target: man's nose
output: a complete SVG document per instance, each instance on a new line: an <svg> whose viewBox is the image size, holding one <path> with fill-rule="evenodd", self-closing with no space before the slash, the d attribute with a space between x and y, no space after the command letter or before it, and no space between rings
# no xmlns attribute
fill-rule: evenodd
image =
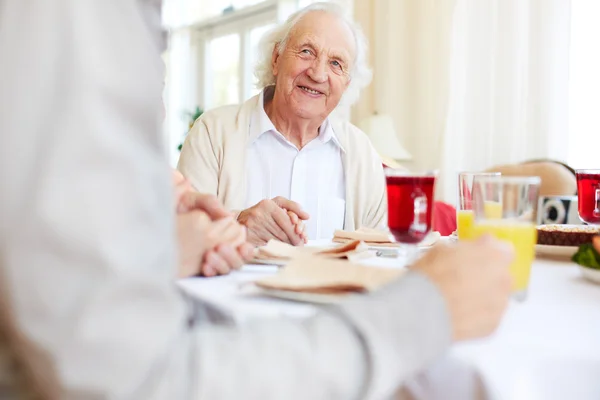
<svg viewBox="0 0 600 400"><path fill-rule="evenodd" d="M314 60L314 61L308 71L309 77L314 81L318 83L322 83L326 82L327 78L327 69L326 71L327 64L327 60L322 58L318 58Z"/></svg>

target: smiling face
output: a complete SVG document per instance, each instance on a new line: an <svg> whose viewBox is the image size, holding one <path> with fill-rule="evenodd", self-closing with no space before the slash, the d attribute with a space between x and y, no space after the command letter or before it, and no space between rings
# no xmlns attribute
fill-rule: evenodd
<svg viewBox="0 0 600 400"><path fill-rule="evenodd" d="M324 120L338 104L350 81L350 70L355 58L355 47L352 31L344 22L334 15L321 11L314 11L307 14L298 22L290 33L286 46L280 55L277 46L273 53L273 73L276 78L275 100L279 102L278 107L300 118L314 120Z"/></svg>

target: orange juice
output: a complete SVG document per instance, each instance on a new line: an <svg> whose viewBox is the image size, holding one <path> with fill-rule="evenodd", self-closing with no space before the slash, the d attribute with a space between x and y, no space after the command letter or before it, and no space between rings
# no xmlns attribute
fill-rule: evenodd
<svg viewBox="0 0 600 400"><path fill-rule="evenodd" d="M471 232L474 220L474 214L473 210L457 210L457 230L458 238L462 240L467 240L472 238L472 232ZM501 219L503 209L501 203L492 201L484 201L484 214L486 219Z"/></svg>
<svg viewBox="0 0 600 400"><path fill-rule="evenodd" d="M507 220L486 220L475 223L472 228L472 237L475 238L487 233L491 234L497 238L508 242L513 245L515 252L515 259L509 268L513 281L513 292L525 292L528 285L531 267L531 265L535 257L535 246L537 239L537 232L534 224Z"/></svg>
<svg viewBox="0 0 600 400"><path fill-rule="evenodd" d="M503 208L501 203L493 201L485 201L484 204L484 214L486 219L500 219L502 218Z"/></svg>
<svg viewBox="0 0 600 400"><path fill-rule="evenodd" d="M457 232L459 240L466 240L471 238L471 229L473 225L474 215L472 210L458 210L457 213Z"/></svg>

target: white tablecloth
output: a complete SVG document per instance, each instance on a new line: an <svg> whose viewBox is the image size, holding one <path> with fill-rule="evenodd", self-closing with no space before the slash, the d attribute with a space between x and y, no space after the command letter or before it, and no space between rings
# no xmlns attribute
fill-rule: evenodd
<svg viewBox="0 0 600 400"><path fill-rule="evenodd" d="M498 331L490 337L483 340L455 344L448 355L410 385L413 398L432 399L452 399L491 398L503 400L600 400L600 286L584 280L575 264L571 263L537 259L533 265L528 297L524 303L511 303ZM245 266L242 270L227 276L212 278L192 278L180 281L180 286L187 292L229 310L235 318L241 321L247 318L288 316L298 318L310 316L316 311L315 306L253 295L249 282L276 272L278 267L266 266ZM376 258L365 263L399 268L401 260ZM478 387L480 378L485 383L485 390L479 391Z"/></svg>

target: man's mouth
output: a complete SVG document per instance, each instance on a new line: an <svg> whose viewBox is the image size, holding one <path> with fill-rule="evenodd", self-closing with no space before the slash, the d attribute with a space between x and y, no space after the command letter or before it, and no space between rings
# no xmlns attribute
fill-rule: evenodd
<svg viewBox="0 0 600 400"><path fill-rule="evenodd" d="M298 86L299 88L308 93L316 95L322 94L324 94L316 90L309 88L305 86Z"/></svg>

